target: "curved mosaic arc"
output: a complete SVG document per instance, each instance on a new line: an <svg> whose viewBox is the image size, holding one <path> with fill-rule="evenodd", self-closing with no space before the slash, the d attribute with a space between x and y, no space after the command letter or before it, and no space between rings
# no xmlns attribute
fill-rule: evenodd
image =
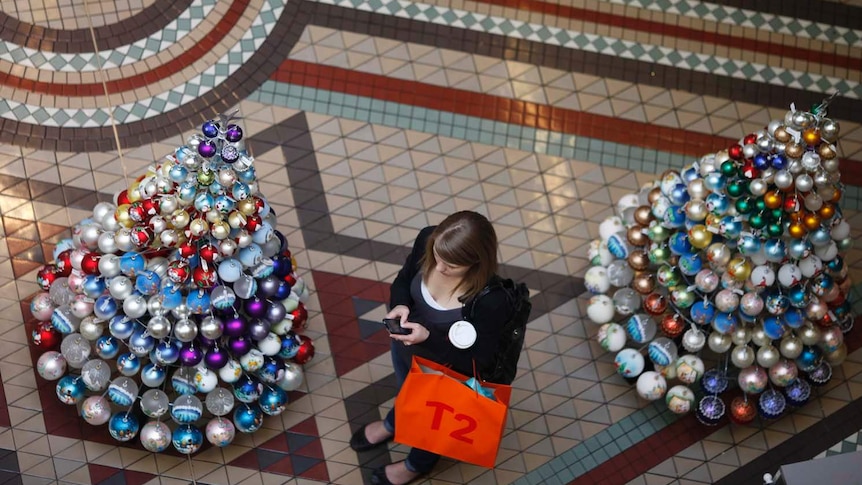
<svg viewBox="0 0 862 485"><path fill-rule="evenodd" d="M40 43L38 50L13 40L0 39L0 59L15 64L47 71L74 72L91 72L106 68L115 68L146 60L158 54L172 44L179 42L198 27L201 23L215 8L217 0L195 0L175 18L158 30L138 40L113 47L105 48L97 53L92 52L92 41L87 30L87 38L82 41L89 44L90 52L71 53L67 52L47 52Z"/></svg>
<svg viewBox="0 0 862 485"><path fill-rule="evenodd" d="M93 29L98 45L106 49L111 49L132 43L161 31L191 5L194 0L155 0L151 5L134 15L112 25L100 26ZM42 53L51 52L72 54L92 52L92 35L89 29L60 30L24 22L0 11L0 25L4 25L0 32L0 39L11 43L39 49Z"/></svg>

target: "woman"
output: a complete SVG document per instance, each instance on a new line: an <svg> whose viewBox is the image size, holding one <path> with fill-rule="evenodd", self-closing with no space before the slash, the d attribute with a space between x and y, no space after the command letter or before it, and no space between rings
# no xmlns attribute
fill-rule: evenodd
<svg viewBox="0 0 862 485"><path fill-rule="evenodd" d="M472 320L477 336L474 344L467 348L458 348L449 341L449 330L454 323L463 319L462 308L496 277L498 248L496 235L492 225L484 216L469 210L449 215L439 226L426 227L419 233L410 254L391 287L390 310L386 317L400 320L402 327L411 330L407 335L392 334L391 353L398 386L402 385L409 371L413 354L451 367L461 374L474 376L474 363L480 377L492 368L502 325L507 321L512 309L503 291L494 290L476 301ZM439 459L439 455L413 447L404 461L375 469L371 482L375 484L404 485L431 471ZM395 434L395 412L392 408L384 420L371 423L356 431L351 439L351 447L357 451L365 451L390 441Z"/></svg>

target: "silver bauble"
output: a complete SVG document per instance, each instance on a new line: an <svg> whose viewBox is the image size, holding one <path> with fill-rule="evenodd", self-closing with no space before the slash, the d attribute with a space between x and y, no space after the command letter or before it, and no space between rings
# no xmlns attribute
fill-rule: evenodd
<svg viewBox="0 0 862 485"><path fill-rule="evenodd" d="M303 376L304 378L302 367L296 364L288 362L285 362L285 371L283 377L278 382L279 387L286 391L293 391L299 389L303 382Z"/></svg>
<svg viewBox="0 0 862 485"><path fill-rule="evenodd" d="M801 162L803 169L809 172L813 172L820 168L820 158L817 153L808 151L803 154L801 158Z"/></svg>
<svg viewBox="0 0 862 485"><path fill-rule="evenodd" d="M188 318L191 314L191 309L187 305L183 303L176 307L171 310L171 314L177 319L184 319Z"/></svg>
<svg viewBox="0 0 862 485"><path fill-rule="evenodd" d="M169 399L166 393L158 389L149 389L142 394L140 402L140 406L145 415L152 418L158 418L164 415L169 409Z"/></svg>
<svg viewBox="0 0 862 485"><path fill-rule="evenodd" d="M114 299L122 301L131 296L134 290L134 286L129 278L125 276L116 276L111 279L108 285L109 292Z"/></svg>
<svg viewBox="0 0 862 485"><path fill-rule="evenodd" d="M116 208L113 204L106 202L99 202L94 206L92 214L95 221L99 221L100 223L108 216L113 217Z"/></svg>
<svg viewBox="0 0 862 485"><path fill-rule="evenodd" d="M781 356L777 348L771 345L767 345L759 348L756 354L756 358L758 365L765 368L769 368L777 363Z"/></svg>
<svg viewBox="0 0 862 485"><path fill-rule="evenodd" d="M96 392L100 392L106 389L110 380L111 372L111 367L104 361L100 359L86 361L81 370L81 378L87 388L91 391Z"/></svg>
<svg viewBox="0 0 862 485"><path fill-rule="evenodd" d="M816 186L819 188L831 185L830 177L828 173L824 170L815 171L813 179Z"/></svg>
<svg viewBox="0 0 862 485"><path fill-rule="evenodd" d="M760 152L767 153L773 150L774 146L774 141L770 138L765 136L757 139L756 143Z"/></svg>
<svg viewBox="0 0 862 485"><path fill-rule="evenodd" d="M696 200L690 200L684 207L687 217L693 221L703 221L706 217L708 213L707 207L706 203L702 200L694 199Z"/></svg>
<svg viewBox="0 0 862 485"><path fill-rule="evenodd" d="M801 339L794 334L791 333L787 335L780 341L779 348L781 355L788 359L797 359L803 350L803 343Z"/></svg>
<svg viewBox="0 0 862 485"><path fill-rule="evenodd" d="M120 266L120 258L114 254L105 254L100 259L98 265L99 271L102 276L106 278L112 278L120 274L121 271Z"/></svg>
<svg viewBox="0 0 862 485"><path fill-rule="evenodd" d="M800 159L789 159L787 169L791 174L798 175L804 171L804 167L803 167Z"/></svg>
<svg viewBox="0 0 862 485"><path fill-rule="evenodd" d="M708 347L714 352L720 354L725 352L730 349L732 343L731 339L729 335L721 334L717 332L711 332L707 340Z"/></svg>
<svg viewBox="0 0 862 485"><path fill-rule="evenodd" d="M223 388L219 387L207 393L205 400L206 409L215 416L225 416L233 409L235 402L233 393Z"/></svg>
<svg viewBox="0 0 862 485"><path fill-rule="evenodd" d="M98 244L98 249L104 254L112 254L118 251L118 248L115 239L115 234L112 232L104 232L99 235Z"/></svg>
<svg viewBox="0 0 862 485"><path fill-rule="evenodd" d="M160 452L164 451L171 445L172 437L171 429L164 422L158 421L149 421L141 428L139 436L142 445L147 451L154 452Z"/></svg>
<svg viewBox="0 0 862 485"><path fill-rule="evenodd" d="M799 337L804 345L816 345L819 341L821 337L819 329L811 325L805 325L799 329Z"/></svg>
<svg viewBox="0 0 862 485"><path fill-rule="evenodd" d="M771 344L772 340L767 336L761 324L757 324L752 330L751 337L751 341L753 344L761 347L767 345Z"/></svg>
<svg viewBox="0 0 862 485"><path fill-rule="evenodd" d="M147 269L156 273L160 278L164 278L166 276L169 262L166 258L162 257L156 257L148 260L146 267Z"/></svg>
<svg viewBox="0 0 862 485"><path fill-rule="evenodd" d="M238 233L235 238L236 243L239 248L244 248L249 246L253 241L252 237L246 230L242 229Z"/></svg>
<svg viewBox="0 0 862 485"><path fill-rule="evenodd" d="M99 237L101 232L99 227L94 224L87 224L81 228L81 241L88 249L93 250L98 248L98 243Z"/></svg>
<svg viewBox="0 0 862 485"><path fill-rule="evenodd" d="M782 122L780 120L774 119L767 124L767 129L766 127L767 134L768 134L773 137L775 136L775 131L779 128L783 126Z"/></svg>
<svg viewBox="0 0 862 485"><path fill-rule="evenodd" d="M761 177L766 183L771 184L774 182L774 176L776 171L774 168L770 167L761 171Z"/></svg>
<svg viewBox="0 0 862 485"><path fill-rule="evenodd" d="M200 332L203 337L213 340L217 339L222 336L223 330L223 323L218 317L208 316L203 318L200 324Z"/></svg>
<svg viewBox="0 0 862 485"><path fill-rule="evenodd" d="M119 222L115 219L113 213L104 218L101 222L101 226L104 231L115 232L120 228Z"/></svg>
<svg viewBox="0 0 862 485"><path fill-rule="evenodd" d="M794 182L794 177L789 171L785 170L777 170L774 176L774 184L780 189L786 189L792 186Z"/></svg>
<svg viewBox="0 0 862 485"><path fill-rule="evenodd" d="M750 366L754 363L755 357L755 352L749 345L739 345L734 347L731 353L731 361L737 368L742 369Z"/></svg>
<svg viewBox="0 0 862 485"><path fill-rule="evenodd" d="M104 321L99 320L92 316L87 316L81 320L79 327L79 333L86 339L90 341L96 341L103 333L105 328Z"/></svg>
<svg viewBox="0 0 862 485"><path fill-rule="evenodd" d="M91 353L91 349L90 342L77 332L66 336L61 343L60 350L70 367L75 368L81 368L88 360Z"/></svg>
<svg viewBox="0 0 862 485"><path fill-rule="evenodd" d="M743 154L746 159L750 159L757 155L760 151L757 145L753 143L743 145Z"/></svg>
<svg viewBox="0 0 862 485"><path fill-rule="evenodd" d="M748 327L738 326L731 334L731 340L734 345L744 345L751 341L751 331Z"/></svg>
<svg viewBox="0 0 862 485"><path fill-rule="evenodd" d="M182 342L190 342L196 338L198 333L197 325L192 321L188 319L181 319L176 322L173 331L176 338Z"/></svg>
<svg viewBox="0 0 862 485"><path fill-rule="evenodd" d="M168 313L168 309L164 308L163 303L163 299L161 295L157 294L152 296L148 299L147 306L147 312L152 316L160 316L164 315Z"/></svg>
<svg viewBox="0 0 862 485"><path fill-rule="evenodd" d="M149 219L148 225L156 234L160 234L168 228L168 224L166 220L161 216L154 216Z"/></svg>
<svg viewBox="0 0 862 485"><path fill-rule="evenodd" d="M159 241L161 243L162 247L171 248L178 246L180 243L181 238L179 234L176 230L164 230L158 233Z"/></svg>
<svg viewBox="0 0 862 485"><path fill-rule="evenodd" d="M227 258L231 257L237 252L238 246L236 242L232 239L226 239L219 241L218 246L219 253L222 257Z"/></svg>
<svg viewBox="0 0 862 485"><path fill-rule="evenodd" d="M753 196L761 196L765 194L768 189L768 185L760 178L755 178L750 181L749 186L749 190Z"/></svg>
<svg viewBox="0 0 862 485"><path fill-rule="evenodd" d="M160 213L164 216L168 216L180 207L179 202L176 196L172 195L167 195L162 197L160 201Z"/></svg>
<svg viewBox="0 0 862 485"><path fill-rule="evenodd" d="M795 181L795 186L798 191L803 192L807 192L811 190L814 186L814 182L811 176L806 173L803 173L796 176Z"/></svg>
<svg viewBox="0 0 862 485"><path fill-rule="evenodd" d="M123 311L128 318L135 319L139 318L146 314L147 308L147 301L141 294L134 294L123 300Z"/></svg>
<svg viewBox="0 0 862 485"><path fill-rule="evenodd" d="M149 335L156 339L162 339L170 335L171 329L171 324L168 318L161 316L153 316L147 323L147 331Z"/></svg>
<svg viewBox="0 0 862 485"><path fill-rule="evenodd" d="M115 241L119 250L125 252L132 251L135 247L129 229L125 228L119 228L115 233Z"/></svg>
<svg viewBox="0 0 862 485"><path fill-rule="evenodd" d="M233 169L228 168L225 168L218 171L218 181L222 186L227 187L232 187L237 180L237 176Z"/></svg>
<svg viewBox="0 0 862 485"><path fill-rule="evenodd" d="M821 127L821 138L831 142L834 142L837 138L840 131L840 127L839 123L833 120L829 119L823 119Z"/></svg>

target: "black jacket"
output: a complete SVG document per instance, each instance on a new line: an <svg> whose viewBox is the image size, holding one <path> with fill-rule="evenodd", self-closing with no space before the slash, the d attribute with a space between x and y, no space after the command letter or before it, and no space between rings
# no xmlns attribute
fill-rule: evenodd
<svg viewBox="0 0 862 485"><path fill-rule="evenodd" d="M476 343L468 349L459 349L451 344L448 339L448 329L429 329L430 335L428 339L420 344L421 350L420 354L438 363L452 367L456 371L469 376L473 376L473 358L481 378L493 366L495 353L500 339L502 327L511 316L512 308L504 292L497 288L479 299L474 310L475 318L471 320L464 314L464 320L469 320L475 326L477 333ZM413 309L413 300L410 290L411 282L420 269L420 262L424 254L427 241L436 226L430 226L421 230L414 243L413 249L390 287L390 309L398 305L403 305Z"/></svg>

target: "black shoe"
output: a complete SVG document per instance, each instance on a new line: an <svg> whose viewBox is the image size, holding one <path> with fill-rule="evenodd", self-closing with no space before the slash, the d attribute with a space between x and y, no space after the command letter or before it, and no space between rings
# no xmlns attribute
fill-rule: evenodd
<svg viewBox="0 0 862 485"><path fill-rule="evenodd" d="M386 464L373 470L371 477L370 483L373 485L395 485L387 478L386 473ZM415 477L408 482L402 485L407 485L416 481L421 478L424 474L420 473Z"/></svg>
<svg viewBox="0 0 862 485"><path fill-rule="evenodd" d="M365 431L367 425L365 425L352 434L350 441L350 446L354 451L361 452L367 451L384 444L391 440L392 436L380 442L374 443L369 442L366 436Z"/></svg>

